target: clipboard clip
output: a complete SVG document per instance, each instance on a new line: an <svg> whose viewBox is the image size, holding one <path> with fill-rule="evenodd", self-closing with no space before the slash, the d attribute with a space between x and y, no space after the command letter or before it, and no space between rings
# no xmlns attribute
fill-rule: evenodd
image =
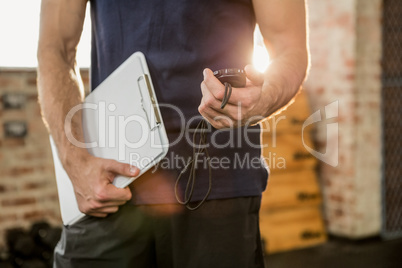
<svg viewBox="0 0 402 268"><path fill-rule="evenodd" d="M141 106L147 117L147 121L150 129L152 131L157 128L161 125L161 121L159 112L157 108L157 104L154 95L149 78L147 74L142 74L137 80L138 86L140 90L141 100ZM150 114L152 114L150 109L145 109L146 104L144 100L144 96L142 91L141 82L143 79L147 88L149 99L151 103L150 104L153 108L153 112L154 116L150 118Z"/></svg>

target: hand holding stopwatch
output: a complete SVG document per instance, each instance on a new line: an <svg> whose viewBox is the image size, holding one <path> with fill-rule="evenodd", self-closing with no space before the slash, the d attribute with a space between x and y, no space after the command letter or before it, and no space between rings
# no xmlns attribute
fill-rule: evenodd
<svg viewBox="0 0 402 268"><path fill-rule="evenodd" d="M206 146L207 140L206 131L208 122L204 119L202 119L197 126L193 136L193 145L198 144L197 148L193 146L193 153L191 159L180 173L176 180L175 189L175 195L178 202L186 206L190 210L197 210L208 198L212 188L212 170L208 150ZM213 72L214 76L223 84L225 85L225 92L221 107L223 109L227 103L231 95L232 87L245 87L246 83L246 75L244 69L231 68L227 69L223 69ZM193 195L196 176L197 163L200 161L199 156L205 155L205 160L208 167L208 189L202 200L195 204L191 204ZM180 181L186 171L190 171L185 189L183 199L179 197L178 190ZM196 133L200 133L200 137L198 143L196 140Z"/></svg>
<svg viewBox="0 0 402 268"><path fill-rule="evenodd" d="M246 75L244 70L243 69L233 68L226 68L228 69L224 69L218 70L213 72L214 76L223 84L225 85L225 90L224 97L221 104L221 109L223 109L226 105L231 95L232 90L232 86L235 87L245 87L246 83Z"/></svg>

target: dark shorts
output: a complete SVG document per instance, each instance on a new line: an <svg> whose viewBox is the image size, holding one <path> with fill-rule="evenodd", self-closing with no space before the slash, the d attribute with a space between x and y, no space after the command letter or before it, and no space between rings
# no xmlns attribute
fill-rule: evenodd
<svg viewBox="0 0 402 268"><path fill-rule="evenodd" d="M115 268L136 267L143 268L162 267L193 268L197 267L214 268L226 267L231 268L264 267L259 231L259 219L260 197L239 198L208 201L196 211L190 211L179 205L137 205L127 204L121 207L118 212L103 219L87 217L74 225L63 229L62 237L55 250L55 255L54 267L94 268L111 267Z"/></svg>

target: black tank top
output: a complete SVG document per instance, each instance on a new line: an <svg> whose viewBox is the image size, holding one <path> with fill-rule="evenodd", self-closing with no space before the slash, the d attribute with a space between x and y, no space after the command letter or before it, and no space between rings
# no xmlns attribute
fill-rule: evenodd
<svg viewBox="0 0 402 268"><path fill-rule="evenodd" d="M91 0L92 36L91 87L95 88L126 59L137 50L143 52L147 60L159 103L169 106L161 109L162 116L167 129L170 141L175 140L184 127L181 123L180 109L186 123L195 116L200 117L198 109L202 96L200 86L203 79L202 70L207 67L213 70L224 68L243 68L252 61L253 35L255 24L255 17L251 0L139 0L135 1L125 0ZM267 177L265 166L251 166L251 162L260 157L260 148L253 148L250 144L258 145L260 141L259 126L250 128L246 138L243 133L244 128L227 131L221 131L213 137L223 146L230 140L232 144L218 148L210 146L210 156L229 165L220 163L213 171L213 186L210 198L224 198L259 195L265 189ZM171 158L165 168L179 172L182 166L173 159L179 157L186 161L193 151L184 137L178 143L170 147L167 158ZM194 200L201 199L208 185L207 173L201 165L197 179L197 187L194 194ZM143 203L152 203L169 202L160 197L165 193L153 193L150 189L149 198Z"/></svg>

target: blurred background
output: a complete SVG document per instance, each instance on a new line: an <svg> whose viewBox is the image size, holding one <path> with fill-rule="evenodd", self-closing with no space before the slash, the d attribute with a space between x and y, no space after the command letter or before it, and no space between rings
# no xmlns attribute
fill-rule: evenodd
<svg viewBox="0 0 402 268"><path fill-rule="evenodd" d="M401 164L402 146L400 137L402 126L402 0L307 0L309 12L309 40L311 56L311 70L302 92L287 110L263 123L263 154L271 169L270 179L261 205L260 222L267 267L402 267L402 191ZM37 100L36 77L36 52L39 24L40 0L0 1L0 267L47 267L51 261L51 252L60 235L61 222L53 164L47 132L43 124ZM78 52L78 60L85 86L88 90L88 70L90 59L90 23L87 18ZM256 30L254 64L262 71L270 61Z"/></svg>

